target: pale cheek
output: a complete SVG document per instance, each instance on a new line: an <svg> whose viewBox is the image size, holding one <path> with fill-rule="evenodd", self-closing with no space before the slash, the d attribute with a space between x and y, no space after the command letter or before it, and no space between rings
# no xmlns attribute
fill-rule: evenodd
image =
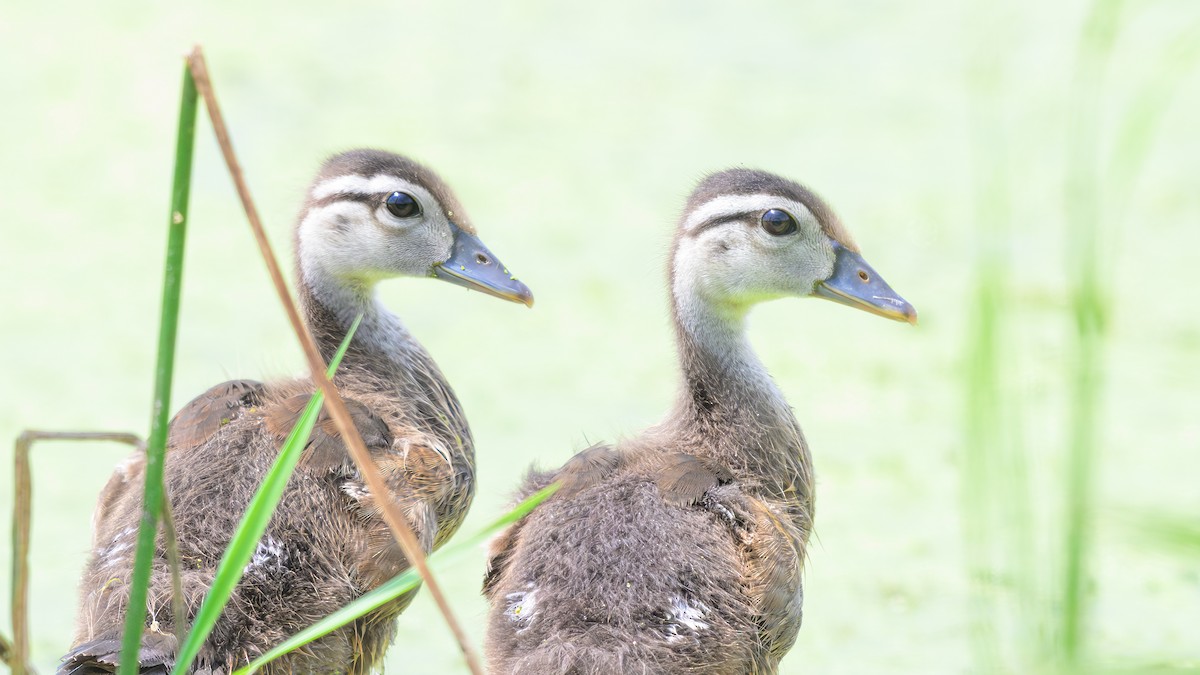
<svg viewBox="0 0 1200 675"><path fill-rule="evenodd" d="M791 284L789 289L793 294L803 295L811 293L816 283L829 277L833 270L832 263L827 252L818 242L806 241L797 248L790 257L790 275Z"/></svg>
<svg viewBox="0 0 1200 675"><path fill-rule="evenodd" d="M728 236L711 236L706 241L691 243L680 250L676 259L677 282L690 286L711 302L723 302L759 293L762 281L760 277L762 261L745 242L737 241Z"/></svg>
<svg viewBox="0 0 1200 675"><path fill-rule="evenodd" d="M728 298L737 299L747 295L758 295L773 285L771 278L774 276L761 258L748 253L743 249L732 249L721 258L718 264L713 265L714 280L719 286L720 292Z"/></svg>
<svg viewBox="0 0 1200 675"><path fill-rule="evenodd" d="M423 243L418 240L397 238L389 242L386 250L388 254L384 269L393 274L414 275L424 275L433 263Z"/></svg>
<svg viewBox="0 0 1200 675"><path fill-rule="evenodd" d="M376 272L386 269L388 264L387 247L387 237L375 227L371 231L360 233L356 246L346 246L347 256L346 264L350 266L369 267L371 272Z"/></svg>
<svg viewBox="0 0 1200 675"><path fill-rule="evenodd" d="M785 296L803 296L811 293L814 284L820 274L821 258L802 242L788 250L778 250L756 256L741 262L737 269L741 274L738 291L747 299L767 299Z"/></svg>
<svg viewBox="0 0 1200 675"><path fill-rule="evenodd" d="M452 237L439 231L435 228L427 226L407 233L402 237L397 237L393 243L394 258L393 263L397 272L417 276L427 274L434 264L443 262L449 258L452 252Z"/></svg>
<svg viewBox="0 0 1200 675"><path fill-rule="evenodd" d="M731 251L734 245L727 237L721 237L709 243L708 248L708 253L711 258L719 260Z"/></svg>
<svg viewBox="0 0 1200 675"><path fill-rule="evenodd" d="M829 278L833 274L835 265L835 260L831 251L823 250L813 256L813 260L818 261L814 264L813 275L813 282L824 280Z"/></svg>
<svg viewBox="0 0 1200 675"><path fill-rule="evenodd" d="M395 244L397 237L377 227L359 227L336 235L327 239L320 251L326 259L326 268L342 276L355 276L366 275L370 276L387 275L395 272L398 256Z"/></svg>

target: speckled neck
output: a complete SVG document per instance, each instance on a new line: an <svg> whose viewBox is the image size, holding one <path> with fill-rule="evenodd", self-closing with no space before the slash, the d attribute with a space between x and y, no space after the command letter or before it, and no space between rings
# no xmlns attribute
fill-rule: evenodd
<svg viewBox="0 0 1200 675"><path fill-rule="evenodd" d="M352 323L361 312L363 317L344 362L348 365L363 359L377 359L405 367L412 365L410 356L418 354L427 356L424 350L398 318L378 301L373 285L330 278L312 270L304 272L300 290L301 305L322 354L326 361L332 358Z"/></svg>
<svg viewBox="0 0 1200 675"><path fill-rule="evenodd" d="M778 414L787 411L787 402L745 337L745 325L748 307L718 307L683 289L676 289L674 296L674 310L676 341L683 379L683 386L677 401L677 410L709 417L717 415L730 421L746 415L759 415L764 412Z"/></svg>
<svg viewBox="0 0 1200 675"><path fill-rule="evenodd" d="M803 493L807 499L811 471L808 451L802 434L789 405L750 345L745 334L745 319L750 307L722 306L702 297L684 284L672 283L672 291L677 349L682 373L682 382L673 412L663 428L676 437L676 442L691 445L693 453L714 457L748 480L765 486L771 493Z"/></svg>
<svg viewBox="0 0 1200 675"><path fill-rule="evenodd" d="M356 316L362 312L363 319L335 377L339 382L353 382L353 386L385 394L402 402L405 415L414 426L436 433L448 447L455 447L473 457L471 435L467 421L455 394L431 356L407 330L397 316L391 312L377 299L372 285L337 281L308 271L300 283L300 301L310 329L326 362L332 358Z"/></svg>

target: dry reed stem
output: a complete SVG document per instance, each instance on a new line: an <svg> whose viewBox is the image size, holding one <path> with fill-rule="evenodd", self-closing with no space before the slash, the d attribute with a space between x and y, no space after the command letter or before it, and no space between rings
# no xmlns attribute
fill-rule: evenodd
<svg viewBox="0 0 1200 675"><path fill-rule="evenodd" d="M180 560L177 533L169 496L164 489L161 517L172 584L172 606L175 630L176 635L186 635L187 624L180 570Z"/></svg>
<svg viewBox="0 0 1200 675"><path fill-rule="evenodd" d="M217 103L202 50L197 45L187 59L197 88L205 103L213 129L272 282L305 355L313 382L325 395L325 405L342 437L346 439L351 458L366 481L373 495L389 495L390 491L365 446L335 385L325 376L326 366L311 335L302 320L286 285L244 178L243 172L234 152L226 124ZM432 575L415 534L395 504L389 500L381 498L382 514L400 548L427 586L445 620L451 629L473 674L483 675L482 669L442 591Z"/></svg>
<svg viewBox="0 0 1200 675"><path fill-rule="evenodd" d="M33 442L41 440L63 440L108 441L128 444L144 451L145 443L141 438L131 433L97 432L66 432L27 430L19 435L15 443L14 456L14 478L15 488L13 526L13 583L11 603L14 636L9 655L4 659L10 666L14 675L34 672L27 664L28 649L28 603L29 555L31 530L32 480L29 456Z"/></svg>

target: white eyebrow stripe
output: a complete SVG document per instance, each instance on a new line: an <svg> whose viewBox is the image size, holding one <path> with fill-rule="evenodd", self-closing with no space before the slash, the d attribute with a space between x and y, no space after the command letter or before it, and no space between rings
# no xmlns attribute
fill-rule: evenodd
<svg viewBox="0 0 1200 675"><path fill-rule="evenodd" d="M801 203L777 195L760 193L756 194L736 194L717 197L701 205L689 214L683 225L683 230L688 233L702 224L720 218L758 210L765 211L772 208L784 208L796 219L809 219L816 220L807 207Z"/></svg>
<svg viewBox="0 0 1200 675"><path fill-rule="evenodd" d="M352 174L340 176L323 181L312 189L312 198L317 200L337 194L349 193L362 194L375 194L389 192L411 190L412 184L397 177L386 174L380 174L370 177Z"/></svg>

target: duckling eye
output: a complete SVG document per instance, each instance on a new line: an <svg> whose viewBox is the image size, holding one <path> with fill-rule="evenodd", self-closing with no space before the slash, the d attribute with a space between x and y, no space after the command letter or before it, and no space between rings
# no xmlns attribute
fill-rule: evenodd
<svg viewBox="0 0 1200 675"><path fill-rule="evenodd" d="M406 218L421 214L420 204L409 194L397 191L388 196L386 200L386 205L389 212L393 215L399 218Z"/></svg>
<svg viewBox="0 0 1200 675"><path fill-rule="evenodd" d="M761 223L764 230L770 234L776 236L781 236L793 233L798 229L795 220L785 211L778 209L772 209L765 212L761 218Z"/></svg>

